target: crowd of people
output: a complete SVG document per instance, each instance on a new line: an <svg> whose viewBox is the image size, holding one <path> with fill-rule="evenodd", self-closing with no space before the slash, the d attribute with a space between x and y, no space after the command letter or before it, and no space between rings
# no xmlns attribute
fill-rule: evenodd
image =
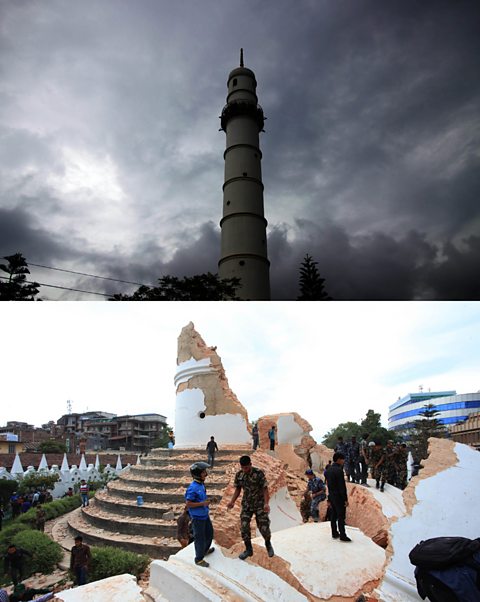
<svg viewBox="0 0 480 602"><path fill-rule="evenodd" d="M15 518L28 511L31 507L36 507L45 503L51 502L53 498L50 491L36 490L33 492L22 494L15 491L10 497L10 503L12 518Z"/></svg>
<svg viewBox="0 0 480 602"><path fill-rule="evenodd" d="M344 442L343 437L338 437L335 451L343 454L345 459L344 471L348 481L368 486L367 479L369 470L372 477L376 482L376 488L384 491L385 482L403 490L407 484L407 470L408 450L405 443L394 444L393 440L389 440L385 446L378 442L368 440L370 435L366 432L359 443L353 435L350 441Z"/></svg>

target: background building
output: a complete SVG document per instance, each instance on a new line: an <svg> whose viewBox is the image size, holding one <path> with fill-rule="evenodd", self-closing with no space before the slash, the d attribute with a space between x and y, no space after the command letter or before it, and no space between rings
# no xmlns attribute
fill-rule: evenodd
<svg viewBox="0 0 480 602"><path fill-rule="evenodd" d="M451 434L451 437L454 441L470 445L480 451L480 412L472 414L464 421L450 427L449 430Z"/></svg>
<svg viewBox="0 0 480 602"><path fill-rule="evenodd" d="M437 419L447 426L452 425L465 420L472 414L480 411L480 392L474 393L456 394L456 391L422 392L418 393L410 393L397 401L389 407L388 426L389 430L402 430L412 427L414 422L423 417L419 414L425 409L425 405L432 404L435 410L439 412Z"/></svg>

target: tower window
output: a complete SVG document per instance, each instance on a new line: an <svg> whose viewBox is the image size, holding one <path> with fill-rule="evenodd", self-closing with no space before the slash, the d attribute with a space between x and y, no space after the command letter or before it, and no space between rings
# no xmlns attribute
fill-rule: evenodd
<svg viewBox="0 0 480 602"><path fill-rule="evenodd" d="M226 204L228 207L230 205L230 201L227 201Z"/></svg>
<svg viewBox="0 0 480 602"><path fill-rule="evenodd" d="M240 260L239 263L240 266L244 266L245 265L245 261L244 260Z"/></svg>
<svg viewBox="0 0 480 602"><path fill-rule="evenodd" d="M247 176L247 172L243 172L243 176Z"/></svg>
<svg viewBox="0 0 480 602"><path fill-rule="evenodd" d="M201 412L198 414L201 419L204 419L206 415L205 414L204 412Z"/></svg>
<svg viewBox="0 0 480 602"><path fill-rule="evenodd" d="M237 86L237 78L234 78L232 83L233 87Z"/></svg>

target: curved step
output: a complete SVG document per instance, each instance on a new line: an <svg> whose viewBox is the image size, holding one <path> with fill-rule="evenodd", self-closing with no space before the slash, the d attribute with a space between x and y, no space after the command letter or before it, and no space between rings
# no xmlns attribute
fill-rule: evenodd
<svg viewBox="0 0 480 602"><path fill-rule="evenodd" d="M69 514L68 519L68 526L73 533L82 535L86 543L93 545L117 546L130 551L141 554L146 554L153 558L166 560L171 555L179 551L182 548L176 539L161 537L149 537L138 535L129 535L105 530L94 526L88 523L83 516L80 508Z"/></svg>
<svg viewBox="0 0 480 602"><path fill-rule="evenodd" d="M182 489L185 491L192 481L192 478L179 480L178 478L168 477L161 478L157 477L147 478L137 478L129 474L123 474L117 479L107 484L109 485L115 483L129 484L129 486L139 489L145 488L145 489L153 491L160 489ZM228 484L228 478L216 481L206 481L205 486L206 484L207 491L212 490L223 490Z"/></svg>
<svg viewBox="0 0 480 602"><path fill-rule="evenodd" d="M127 500L136 500L138 495L142 495L144 502L149 503L157 503L161 505L174 504L181 504L185 502L185 495L186 487L175 487L159 489L154 489L146 488L140 489L137 487L125 485L113 487L113 483L109 483L108 492L110 496L117 497ZM218 491L207 488L208 499L213 503L217 503L222 499L223 488ZM116 480L115 484L119 482Z"/></svg>
<svg viewBox="0 0 480 602"><path fill-rule="evenodd" d="M206 457L206 452L205 447L201 448L172 448L174 449L157 448L150 451L147 456L140 457L140 461L143 458L156 458L181 456L188 457L193 457L192 461L199 460L199 455L201 459ZM220 458L222 457L226 457L234 459L244 455L249 455L255 453L248 445L243 448L222 449L217 453L216 457Z"/></svg>
<svg viewBox="0 0 480 602"><path fill-rule="evenodd" d="M128 473L123 473L127 476L135 478L161 479L166 478L184 479L187 478L191 481L191 477L189 471L182 468L174 468L171 464L164 467L154 467L137 465L130 468ZM216 476L225 475L227 472L220 467L219 468L215 467L212 472Z"/></svg>
<svg viewBox="0 0 480 602"><path fill-rule="evenodd" d="M110 496L108 492L98 492L95 496L95 503L104 511L132 517L159 519L163 517L164 514L172 509L171 504L145 503L139 507L136 500L125 500L119 497ZM180 507L179 508L183 507L183 503Z"/></svg>
<svg viewBox="0 0 480 602"><path fill-rule="evenodd" d="M150 537L160 537L175 538L177 530L176 520L171 520L167 521L160 519L129 517L119 514L102 511L96 504L92 503L88 507L82 508L82 514L84 519L91 525L98 528L117 533L131 535L138 535Z"/></svg>

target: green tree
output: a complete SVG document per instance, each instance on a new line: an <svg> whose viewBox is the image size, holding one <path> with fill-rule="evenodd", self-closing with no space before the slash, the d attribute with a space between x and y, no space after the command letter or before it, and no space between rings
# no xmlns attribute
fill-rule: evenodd
<svg viewBox="0 0 480 602"><path fill-rule="evenodd" d="M118 301L196 301L239 300L236 296L236 292L240 285L240 278L234 278L220 279L218 275L208 273L180 279L174 276L166 276L159 279L159 286L153 287L142 285L131 295L116 294L109 300Z"/></svg>
<svg viewBox="0 0 480 602"><path fill-rule="evenodd" d="M344 441L350 440L352 436L356 436L359 441L362 433L361 427L358 423L352 422L339 423L340 424L333 428L327 433L326 433L322 442L323 444L332 449L334 448L337 442L338 437L341 436L343 437Z"/></svg>
<svg viewBox="0 0 480 602"><path fill-rule="evenodd" d="M66 447L65 443L51 439L49 439L40 443L38 447L39 451L43 453L66 453Z"/></svg>
<svg viewBox="0 0 480 602"><path fill-rule="evenodd" d="M51 490L54 489L55 483L59 480L58 475L53 474L53 475L37 473L34 473L23 478L19 485L18 491L23 494L37 489L47 489Z"/></svg>
<svg viewBox="0 0 480 602"><path fill-rule="evenodd" d="M297 300L331 300L331 298L326 291L324 287L325 279L320 277L317 267L317 262L314 261L312 257L306 254L300 268L300 280L299 278L300 294Z"/></svg>
<svg viewBox="0 0 480 602"><path fill-rule="evenodd" d="M385 445L389 439L396 440L398 437L394 431L390 431L381 426L381 414L375 412L371 408L366 412L366 417L361 421L362 434L369 433L369 441L374 441L383 445Z"/></svg>
<svg viewBox="0 0 480 602"><path fill-rule="evenodd" d="M424 404L424 410L419 414L423 417L414 422L413 427L405 433L409 440L409 443L412 449L412 454L417 463L428 457L428 438L433 437L443 438L449 434L444 424L436 417L441 413L435 409L435 405L431 404Z"/></svg>
<svg viewBox="0 0 480 602"><path fill-rule="evenodd" d="M39 292L39 284L35 282L30 283L26 281L26 274L30 274L26 260L20 252L13 255L2 257L9 263L5 264L0 264L0 270L9 275L0 277L0 300L7 301L34 301L36 296Z"/></svg>
<svg viewBox="0 0 480 602"><path fill-rule="evenodd" d="M159 436L154 440L152 444L152 448L167 448L169 440L169 432L173 432L173 428L168 425L166 425L159 434Z"/></svg>
<svg viewBox="0 0 480 602"><path fill-rule="evenodd" d="M338 437L342 436L345 441L349 441L354 435L359 442L364 434L369 433L369 440L378 442L385 445L388 440L397 438L395 433L386 429L381 426L381 414L377 413L370 409L367 411L366 416L360 423L354 422L349 422L341 423L326 433L322 442L325 445L330 448L334 448L337 442Z"/></svg>
<svg viewBox="0 0 480 602"><path fill-rule="evenodd" d="M19 483L15 480L0 479L0 504L2 504L5 510L9 505L9 501L11 496L13 492L17 490Z"/></svg>

